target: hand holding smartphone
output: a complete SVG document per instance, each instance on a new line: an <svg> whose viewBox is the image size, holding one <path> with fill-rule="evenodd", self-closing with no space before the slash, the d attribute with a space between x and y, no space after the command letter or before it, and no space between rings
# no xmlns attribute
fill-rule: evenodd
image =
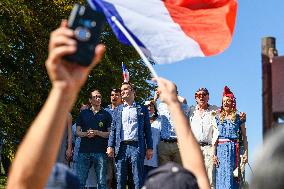
<svg viewBox="0 0 284 189"><path fill-rule="evenodd" d="M77 43L77 50L74 54L70 55L64 57L67 61L79 64L83 66L88 66L91 64L94 57L94 50L99 42L99 38L104 26L105 20L103 13L93 10L89 5L83 6L84 5L75 4L71 13L68 20L68 27L74 30L75 36Z"/></svg>

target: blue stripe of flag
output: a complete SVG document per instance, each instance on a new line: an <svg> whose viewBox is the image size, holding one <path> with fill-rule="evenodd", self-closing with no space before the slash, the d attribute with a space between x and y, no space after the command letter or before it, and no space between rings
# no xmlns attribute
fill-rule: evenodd
<svg viewBox="0 0 284 189"><path fill-rule="evenodd" d="M146 49L145 45L126 27L119 13L114 6L114 5L106 1L102 0L88 0L89 5L94 9L92 10L101 11L105 14L105 15L109 24L119 41L124 44L131 45L131 44L129 41L120 30L114 23L111 19L112 16L115 16L120 23L122 24L132 37L139 46Z"/></svg>

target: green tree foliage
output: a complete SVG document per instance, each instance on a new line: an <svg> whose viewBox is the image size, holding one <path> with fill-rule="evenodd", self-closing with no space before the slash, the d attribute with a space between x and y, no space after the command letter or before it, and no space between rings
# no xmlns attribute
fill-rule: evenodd
<svg viewBox="0 0 284 189"><path fill-rule="evenodd" d="M21 140L32 121L43 104L51 87L44 64L47 55L48 43L50 32L59 26L61 20L68 17L74 3L79 1L69 0L38 0L34 1L28 0L1 0L0 5L0 105L0 126L2 131L7 134L7 149L5 153L11 153L17 145L14 141L21 141ZM109 103L109 95L111 87L119 87L122 82L121 62L125 63L130 73L130 80L137 88L137 96L139 101L150 97L152 91L155 87L147 82L150 78L150 74L147 68L140 62L139 57L132 47L122 45L117 40L107 25L102 36L102 42L106 44L107 48L106 54L101 64L94 70L90 74L87 82L80 92L78 100L73 110L73 117L76 118L80 105L88 101L89 92L94 89L98 89L102 91L104 107Z"/></svg>

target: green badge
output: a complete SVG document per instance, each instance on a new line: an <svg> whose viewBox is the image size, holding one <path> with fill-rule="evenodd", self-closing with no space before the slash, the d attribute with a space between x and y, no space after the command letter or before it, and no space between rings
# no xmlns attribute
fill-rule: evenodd
<svg viewBox="0 0 284 189"><path fill-rule="evenodd" d="M104 123L103 122L99 122L99 127L103 127Z"/></svg>

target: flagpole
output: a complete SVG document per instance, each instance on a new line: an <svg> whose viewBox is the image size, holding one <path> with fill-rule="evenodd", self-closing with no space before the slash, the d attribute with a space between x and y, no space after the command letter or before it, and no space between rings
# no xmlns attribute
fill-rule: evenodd
<svg viewBox="0 0 284 189"><path fill-rule="evenodd" d="M152 65L144 54L141 49L132 37L119 21L115 16L112 16L111 19L121 31L133 46L145 63L146 65L149 69L151 73L154 78L158 78L158 76Z"/></svg>

